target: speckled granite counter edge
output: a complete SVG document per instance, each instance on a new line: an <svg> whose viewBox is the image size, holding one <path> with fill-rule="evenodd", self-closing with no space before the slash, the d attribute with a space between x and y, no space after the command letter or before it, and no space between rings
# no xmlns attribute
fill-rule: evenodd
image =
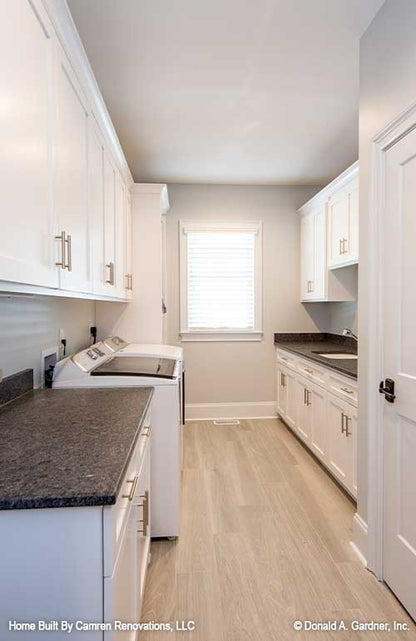
<svg viewBox="0 0 416 641"><path fill-rule="evenodd" d="M317 355L306 353L304 349L297 347L296 343L302 342L319 343L328 342L340 344L356 352L357 344L355 340L351 338L339 335L326 333L275 333L274 338L274 345L286 350L300 357L313 362L319 365L348 377L356 381L358 380L358 373L349 371L342 365L342 361L330 360L321 358Z"/></svg>
<svg viewBox="0 0 416 641"><path fill-rule="evenodd" d="M33 383L34 379L33 374L33 369L26 369L3 378L0 384L0 407L15 400L15 399L33 389Z"/></svg>
<svg viewBox="0 0 416 641"><path fill-rule="evenodd" d="M114 505L116 503L121 487L123 479L128 467L142 429L145 418L154 395L154 389L150 386L145 388L141 388L149 391L149 396L145 407L143 411L129 450L127 454L113 492L107 492L104 494L79 494L72 496L58 497L35 497L15 498L11 497L4 499L0 499L0 511L32 509L64 508L73 507L101 507Z"/></svg>

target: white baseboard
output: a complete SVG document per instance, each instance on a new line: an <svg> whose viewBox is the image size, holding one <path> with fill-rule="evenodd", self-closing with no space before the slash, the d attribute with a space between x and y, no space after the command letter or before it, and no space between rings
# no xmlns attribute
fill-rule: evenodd
<svg viewBox="0 0 416 641"><path fill-rule="evenodd" d="M211 420L235 418L243 419L246 418L276 418L276 404L273 400L272 402L226 403L214 403L202 404L198 403L192 404L187 404L185 408L186 418L187 421L196 420Z"/></svg>
<svg viewBox="0 0 416 641"><path fill-rule="evenodd" d="M367 524L358 513L355 513L353 519L353 539L350 544L358 558L362 562L365 567L367 567L367 552L368 530Z"/></svg>

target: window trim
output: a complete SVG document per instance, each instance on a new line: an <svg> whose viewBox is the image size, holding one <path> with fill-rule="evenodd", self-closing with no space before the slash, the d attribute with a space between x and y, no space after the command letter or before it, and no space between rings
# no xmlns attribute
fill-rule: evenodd
<svg viewBox="0 0 416 641"><path fill-rule="evenodd" d="M262 302L263 294L262 253L262 221L229 221L207 220L200 221L188 220L179 220L179 251L180 273L180 327L179 334L182 342L197 341L202 342L237 341L261 341L263 337L262 323L263 319L263 306ZM209 330L189 330L187 323L187 245L186 233L197 231L246 231L253 232L255 236L255 320L254 330L240 330L236 329L222 330L215 329Z"/></svg>

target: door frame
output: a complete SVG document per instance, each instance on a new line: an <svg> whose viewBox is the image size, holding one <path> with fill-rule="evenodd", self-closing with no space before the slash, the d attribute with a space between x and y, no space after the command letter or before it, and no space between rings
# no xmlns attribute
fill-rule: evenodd
<svg viewBox="0 0 416 641"><path fill-rule="evenodd" d="M382 219L384 214L385 154L394 144L416 128L416 102L402 112L375 135L372 140L370 186L370 204L369 211L372 231L370 235L368 249L369 254L368 293L369 306L366 327L369 338L368 343L368 440L368 538L367 561L368 568L376 575L379 580L383 580L383 538L384 516L384 456L383 399L378 391L379 382L385 377L383 346L384 321L382 313L384 300L382 282L383 247L382 238Z"/></svg>

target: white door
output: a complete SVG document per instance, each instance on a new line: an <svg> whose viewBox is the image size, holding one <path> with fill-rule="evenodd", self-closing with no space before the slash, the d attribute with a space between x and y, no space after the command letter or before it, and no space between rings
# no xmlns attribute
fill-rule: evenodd
<svg viewBox="0 0 416 641"><path fill-rule="evenodd" d="M314 297L313 290L315 276L314 271L315 249L314 226L314 216L312 215L302 217L301 222L301 300L307 300Z"/></svg>
<svg viewBox="0 0 416 641"><path fill-rule="evenodd" d="M0 279L43 286L57 287L59 283L59 270L55 265L53 215L51 196L52 183L51 158L53 104L51 100L52 68L52 30L41 3L24 0L0 3L0 86L1 106L0 129L1 148L0 159Z"/></svg>
<svg viewBox="0 0 416 641"><path fill-rule="evenodd" d="M416 131L413 130L385 152L385 205L382 223L383 234L382 275L384 307L383 314L384 336L384 375L394 381L396 397L393 404L383 400L384 424L384 488L384 534L383 577L412 616L416 618L416 336L415 328L416 304L415 276L416 272Z"/></svg>
<svg viewBox="0 0 416 641"><path fill-rule="evenodd" d="M87 162L88 140L88 120L87 103L76 80L69 62L60 47L56 46L56 59L55 89L56 109L54 139L54 207L60 235L66 234L62 239L62 245L59 257L64 264L60 271L62 288L79 292L92 292L92 285L90 275L90 255L88 227L88 175Z"/></svg>

